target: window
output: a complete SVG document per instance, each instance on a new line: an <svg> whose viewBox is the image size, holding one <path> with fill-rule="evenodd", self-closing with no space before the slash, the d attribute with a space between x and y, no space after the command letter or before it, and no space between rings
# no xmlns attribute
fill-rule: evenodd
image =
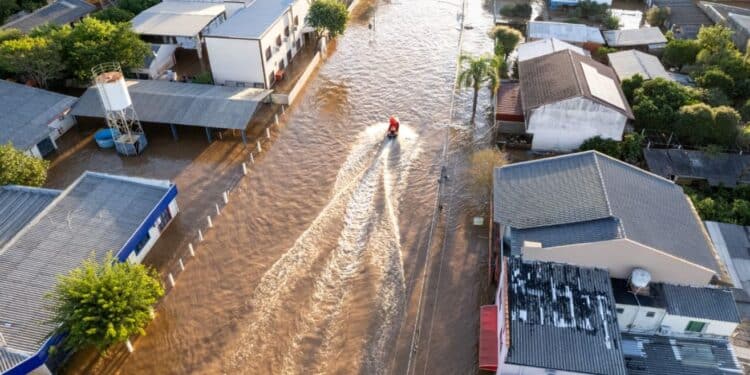
<svg viewBox="0 0 750 375"><path fill-rule="evenodd" d="M301 45L301 40L299 39L297 39L295 43L296 48L299 49L300 49Z"/></svg>
<svg viewBox="0 0 750 375"><path fill-rule="evenodd" d="M162 212L162 213L159 218L159 222L158 227L159 231L162 232L164 228L165 228L172 218L172 216L168 208Z"/></svg>
<svg viewBox="0 0 750 375"><path fill-rule="evenodd" d="M272 50L270 46L267 48L265 52L266 59L268 62L272 56Z"/></svg>
<svg viewBox="0 0 750 375"><path fill-rule="evenodd" d="M649 318L653 318L655 316L655 312L653 311L649 311L644 315Z"/></svg>
<svg viewBox="0 0 750 375"><path fill-rule="evenodd" d="M142 250L151 238L150 233L147 232L143 238L139 242L135 248L135 255L139 255Z"/></svg>
<svg viewBox="0 0 750 375"><path fill-rule="evenodd" d="M622 314L624 312L624 308L618 308L616 309L617 313L618 314Z"/></svg>
<svg viewBox="0 0 750 375"><path fill-rule="evenodd" d="M288 37L290 34L290 30L289 26L286 26L284 30L284 35Z"/></svg>
<svg viewBox="0 0 750 375"><path fill-rule="evenodd" d="M299 18L300 17L296 16L295 15L294 20L293 22L295 26L299 25Z"/></svg>
<svg viewBox="0 0 750 375"><path fill-rule="evenodd" d="M282 44L282 39L281 35L278 35L276 39L276 42L277 46L281 46Z"/></svg>
<svg viewBox="0 0 750 375"><path fill-rule="evenodd" d="M703 322L694 321L690 321L685 329L685 331L698 333L703 332L704 329L707 323Z"/></svg>

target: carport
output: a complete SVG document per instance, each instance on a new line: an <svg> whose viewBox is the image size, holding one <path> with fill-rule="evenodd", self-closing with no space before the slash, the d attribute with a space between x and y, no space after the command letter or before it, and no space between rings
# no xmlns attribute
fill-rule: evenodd
<svg viewBox="0 0 750 375"><path fill-rule="evenodd" d="M169 125L173 136L177 141L178 137L176 125L204 127L210 143L212 139L211 129L223 129L240 130L243 141L247 145L246 128L261 103L267 100L272 91L264 89L233 87L154 80L127 80L126 82L135 110L140 121L145 122ZM72 114L77 117L105 118L97 87L89 87L72 110Z"/></svg>

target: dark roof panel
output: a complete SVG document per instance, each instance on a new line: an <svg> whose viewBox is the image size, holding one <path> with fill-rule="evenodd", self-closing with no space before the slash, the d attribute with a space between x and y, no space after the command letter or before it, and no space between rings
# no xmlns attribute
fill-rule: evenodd
<svg viewBox="0 0 750 375"><path fill-rule="evenodd" d="M49 23L57 25L65 25L76 21L97 9L96 7L82 0L58 0L27 15L18 19L5 24L2 28L13 28L18 29L25 33L27 33L35 28Z"/></svg>
<svg viewBox="0 0 750 375"><path fill-rule="evenodd" d="M660 292L664 302L667 313L674 315L697 318L720 321L739 323L740 319L739 313L731 291L732 290L709 287L697 287L666 284L659 284Z"/></svg>
<svg viewBox="0 0 750 375"><path fill-rule="evenodd" d="M523 229L511 229L511 251L515 254L520 255L522 246L525 241L537 242L542 244L543 247L549 247L562 246L572 244L597 242L615 239L623 237L622 227L617 219L611 218L600 219L576 223L533 228Z"/></svg>
<svg viewBox="0 0 750 375"><path fill-rule="evenodd" d="M717 339L680 338L659 336L639 335L623 333L622 340L624 356L628 375L665 375L669 374L684 375L713 375L740 374L742 371L734 356L732 348L727 340Z"/></svg>
<svg viewBox="0 0 750 375"><path fill-rule="evenodd" d="M654 173L669 179L677 177L706 180L710 186L719 186L734 187L740 184L750 184L750 155L731 154L727 153L711 154L696 150L672 149L644 149L643 153L649 169Z"/></svg>
<svg viewBox="0 0 750 375"><path fill-rule="evenodd" d="M564 264L544 262L523 262L519 257L511 257L509 261L509 285L508 290L510 329L511 340L506 362L524 366L596 374L625 374L620 335L616 318L615 305L607 270L580 267Z"/></svg>

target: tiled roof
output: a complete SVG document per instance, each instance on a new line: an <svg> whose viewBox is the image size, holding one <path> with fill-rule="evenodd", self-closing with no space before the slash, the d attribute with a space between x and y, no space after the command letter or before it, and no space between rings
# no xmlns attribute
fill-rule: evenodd
<svg viewBox="0 0 750 375"><path fill-rule="evenodd" d="M520 97L520 84L517 82L512 82L508 81L502 83L496 97L496 105L495 109L497 117L507 117L516 119L520 116L522 122L524 113L523 112Z"/></svg>
<svg viewBox="0 0 750 375"><path fill-rule="evenodd" d="M654 173L669 179L676 177L699 179L704 179L712 186L722 185L729 187L750 183L750 155L731 154L727 153L711 154L696 150L674 149L644 149L643 151L646 162L650 171Z"/></svg>
<svg viewBox="0 0 750 375"><path fill-rule="evenodd" d="M51 312L47 309L48 303L44 296L54 288L57 276L68 272L94 253L99 260L108 252L116 252L120 250L171 188L169 182L114 176L91 172L86 172L19 232L13 239L0 248L0 332L10 348L16 351L34 353L54 328L49 322Z"/></svg>
<svg viewBox="0 0 750 375"><path fill-rule="evenodd" d="M662 44L667 43L666 37L662 33L658 27L644 27L637 29L613 30L605 31L602 33L608 45L612 47L623 47L656 44Z"/></svg>
<svg viewBox="0 0 750 375"><path fill-rule="evenodd" d="M732 348L728 341L721 339L689 338L682 338L642 335L623 333L622 338L623 351L628 375L712 375L741 374L742 370L736 359Z"/></svg>
<svg viewBox="0 0 750 375"><path fill-rule="evenodd" d="M0 120L0 144L12 142L15 147L25 151L49 136L51 130L48 125L72 106L77 101L75 97L60 94L11 82L0 80Z"/></svg>
<svg viewBox="0 0 750 375"><path fill-rule="evenodd" d="M613 69L594 60L566 49L550 54L527 60L519 63L519 78L521 85L521 94L523 109L527 111L544 105L578 97L584 97L599 103L625 115L629 118L634 118L622 91L616 74ZM611 83L607 90L616 90L610 94L616 95L616 102L600 97L591 92L598 88L598 82L594 82L584 69L592 70Z"/></svg>
<svg viewBox="0 0 750 375"><path fill-rule="evenodd" d="M667 313L674 315L720 321L739 323L740 319L739 313L731 291L727 289L723 289L711 287L697 287L667 284L658 284L659 292L663 300Z"/></svg>
<svg viewBox="0 0 750 375"><path fill-rule="evenodd" d="M514 255L520 255L522 247L525 241L537 242L542 244L543 247L549 247L562 246L572 244L596 242L614 239L623 237L622 229L618 220L614 218L609 217L607 218L575 223L523 229L511 229L511 250Z"/></svg>
<svg viewBox="0 0 750 375"><path fill-rule="evenodd" d="M50 203L60 192L56 190L33 188L18 186L2 186L0 189L0 249L12 237Z"/></svg>
<svg viewBox="0 0 750 375"><path fill-rule="evenodd" d="M511 257L509 261L509 284L508 288L510 331L510 345L505 362L524 366L594 374L626 374L625 370L619 329L616 319L615 304L610 286L609 275L606 270L545 262L523 262L519 257Z"/></svg>
<svg viewBox="0 0 750 375"><path fill-rule="evenodd" d="M518 229L524 229L586 222L599 219L612 218L619 220L623 237L718 272L718 266L708 239L698 218L680 187L670 181L594 151L579 153L509 165L495 170L494 183L494 221Z"/></svg>

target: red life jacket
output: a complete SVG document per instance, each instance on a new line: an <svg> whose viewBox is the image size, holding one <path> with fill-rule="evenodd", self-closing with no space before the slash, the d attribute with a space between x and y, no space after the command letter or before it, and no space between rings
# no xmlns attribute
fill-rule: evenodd
<svg viewBox="0 0 750 375"><path fill-rule="evenodd" d="M389 121L390 127L389 125L389 130L393 130L398 131L399 127L399 122L394 116L390 117Z"/></svg>

